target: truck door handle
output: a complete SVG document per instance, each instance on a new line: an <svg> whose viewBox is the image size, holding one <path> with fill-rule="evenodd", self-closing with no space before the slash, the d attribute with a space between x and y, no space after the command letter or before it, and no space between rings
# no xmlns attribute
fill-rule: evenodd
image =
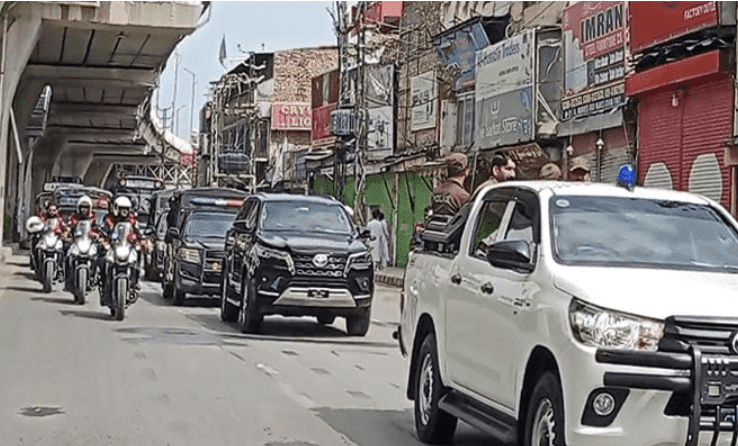
<svg viewBox="0 0 738 446"><path fill-rule="evenodd" d="M461 275L457 273L457 274L452 275L450 278L451 282L458 285L461 284L462 280L462 279Z"/></svg>
<svg viewBox="0 0 738 446"><path fill-rule="evenodd" d="M481 286L481 291L486 294L492 294L494 291L494 287L491 282L487 282Z"/></svg>

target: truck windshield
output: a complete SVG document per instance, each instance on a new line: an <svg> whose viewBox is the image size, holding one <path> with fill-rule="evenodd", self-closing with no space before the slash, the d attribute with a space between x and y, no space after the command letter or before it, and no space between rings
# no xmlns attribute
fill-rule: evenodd
<svg viewBox="0 0 738 446"><path fill-rule="evenodd" d="M715 270L738 272L738 233L710 206L671 201L612 197L556 196L551 199L553 249L555 258L564 264L639 266L680 269Z"/></svg>
<svg viewBox="0 0 738 446"><path fill-rule="evenodd" d="M188 237L194 238L215 237L225 238L225 234L230 228L237 214L233 213L196 213L191 215L186 224L184 233Z"/></svg>
<svg viewBox="0 0 738 446"><path fill-rule="evenodd" d="M345 212L340 205L332 205L321 203L299 201L295 202L283 201L266 202L262 212L260 225L263 230L270 231L298 230L343 234L350 234L352 229Z"/></svg>

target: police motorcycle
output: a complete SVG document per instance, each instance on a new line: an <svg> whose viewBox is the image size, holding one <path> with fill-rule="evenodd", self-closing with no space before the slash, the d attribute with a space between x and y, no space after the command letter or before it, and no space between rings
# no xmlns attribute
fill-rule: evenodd
<svg viewBox="0 0 738 446"><path fill-rule="evenodd" d="M71 275L69 283L69 291L73 294L75 302L81 305L85 303L87 292L93 288L96 278L97 247L91 236L92 224L91 220L82 220L75 225L72 232L73 241L68 250L67 255L67 274Z"/></svg>
<svg viewBox="0 0 738 446"><path fill-rule="evenodd" d="M49 219L44 223L38 224L41 220L35 221L32 216L27 223L27 229L31 230L35 230L38 235L38 241L33 248L32 263L37 275L43 286L43 291L47 293L51 292L53 283L59 281L64 281L64 275L63 268L64 262L64 249L62 237L53 230L58 225L59 216Z"/></svg>
<svg viewBox="0 0 738 446"><path fill-rule="evenodd" d="M103 266L105 270L104 279L100 282L101 304L110 308L111 316L120 321L125 318L126 309L138 299L137 282L140 276L140 246L134 242L135 230L132 224L127 220L116 223L105 246L106 250ZM123 197L115 200L114 208L126 207L130 209L130 202L127 198Z"/></svg>
<svg viewBox="0 0 738 446"><path fill-rule="evenodd" d="M29 253L30 266L39 281L42 282L41 270L38 266L39 253L37 247L43 234L44 224L40 218L36 216L31 216L26 223L26 229L29 235L30 246Z"/></svg>

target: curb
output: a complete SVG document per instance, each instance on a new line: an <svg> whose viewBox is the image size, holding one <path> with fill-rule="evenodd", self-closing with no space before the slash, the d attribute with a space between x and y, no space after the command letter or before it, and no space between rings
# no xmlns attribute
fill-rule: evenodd
<svg viewBox="0 0 738 446"><path fill-rule="evenodd" d="M375 274L375 282L380 283L387 285L399 288L403 288L404 278L402 277L397 277L381 274Z"/></svg>

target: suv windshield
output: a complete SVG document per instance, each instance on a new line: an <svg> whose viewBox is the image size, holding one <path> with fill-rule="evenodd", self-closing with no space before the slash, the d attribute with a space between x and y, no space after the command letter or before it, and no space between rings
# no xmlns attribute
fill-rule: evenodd
<svg viewBox="0 0 738 446"><path fill-rule="evenodd" d="M224 238L226 233L230 228L237 215L234 213L196 213L191 215L185 225L184 234L188 237L198 238L207 237L219 237Z"/></svg>
<svg viewBox="0 0 738 446"><path fill-rule="evenodd" d="M260 221L260 228L268 231L299 230L344 234L350 234L352 229L345 212L340 205L334 205L322 203L299 201L295 202L283 201L265 202Z"/></svg>
<svg viewBox="0 0 738 446"><path fill-rule="evenodd" d="M738 270L738 233L710 206L680 202L630 198L571 196L563 197L559 196L551 199L553 249L555 258L562 263L588 265L648 266L682 269L703 269Z"/></svg>

